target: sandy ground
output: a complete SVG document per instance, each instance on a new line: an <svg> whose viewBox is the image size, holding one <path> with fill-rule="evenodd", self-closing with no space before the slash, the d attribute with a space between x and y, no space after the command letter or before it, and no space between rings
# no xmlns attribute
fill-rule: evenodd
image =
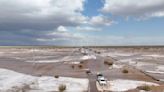
<svg viewBox="0 0 164 92"><path fill-rule="evenodd" d="M148 49L138 48L92 48L86 49L89 55L83 55L79 49L80 48L50 48L52 49L44 48L37 48L33 49L27 48L0 48L0 68L15 71L19 73L25 74L38 77L39 76L48 76L52 77L57 75L59 76L66 77L81 78L85 78L89 79L90 91L91 92L98 92L97 88L96 87L96 75L98 72L103 73L103 74L109 81L114 80L120 79L123 80L128 80L139 81L150 82L158 84L160 86L152 88L154 92L159 92L164 90L164 82L158 80L163 80L164 78L163 76L164 68L163 69L164 64L163 59L164 61L164 55L163 51L164 51L162 48L153 48ZM104 60L106 60L107 59L110 61L114 62L114 66L109 66L104 64ZM129 92L139 92L139 90L134 88L126 90ZM126 69L130 72L126 74L122 73L123 72L121 71L125 69ZM87 74L86 71L89 69L91 72L91 74ZM96 53L97 51L101 53Z"/></svg>
<svg viewBox="0 0 164 92"><path fill-rule="evenodd" d="M79 92L83 92L88 90L88 79L71 78L69 77L57 77L59 78L48 76L40 76L38 77L25 74L14 72L16 71L13 71L5 69L0 69L0 87L0 92L32 92L30 91L49 92L58 91L58 87L61 85L66 85L66 92L71 92L75 91Z"/></svg>

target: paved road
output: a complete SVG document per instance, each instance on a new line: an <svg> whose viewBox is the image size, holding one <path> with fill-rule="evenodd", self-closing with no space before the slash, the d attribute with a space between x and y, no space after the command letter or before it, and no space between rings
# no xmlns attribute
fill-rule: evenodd
<svg viewBox="0 0 164 92"><path fill-rule="evenodd" d="M98 55L93 52L90 52L88 51L90 55L95 55L96 57L96 59L94 60L90 60L88 63L88 67L92 73L93 74L91 74L88 76L90 88L90 91L88 92L100 92L97 90L96 83L96 76L98 72L102 73L100 72L108 70L108 67L104 66L104 58L102 58L102 57Z"/></svg>
<svg viewBox="0 0 164 92"><path fill-rule="evenodd" d="M97 90L96 83L96 75L91 74L90 76L89 74L89 79L88 77L89 81L90 88L89 92L100 92Z"/></svg>

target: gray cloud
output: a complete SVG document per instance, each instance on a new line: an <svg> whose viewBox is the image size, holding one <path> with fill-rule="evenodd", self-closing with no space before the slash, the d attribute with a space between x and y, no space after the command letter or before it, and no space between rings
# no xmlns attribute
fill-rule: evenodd
<svg viewBox="0 0 164 92"><path fill-rule="evenodd" d="M55 30L60 26L67 26L74 27L82 24L86 22L86 17L81 14L85 0L0 0L0 45L10 45L8 44L15 45L31 45L35 44L36 45L41 44L45 44L42 42L37 40L40 38L47 39L61 38L65 35L61 36L53 35L48 35L46 34L51 33L58 30Z"/></svg>
<svg viewBox="0 0 164 92"><path fill-rule="evenodd" d="M84 22L85 21L85 17L80 13L83 9L83 4L84 0L72 0L72 2L65 0L30 0L26 1L18 0L14 0L10 1L6 0L1 0L0 3L0 15L1 13L0 20L0 30L17 30L26 29L45 30L49 30L57 27L61 25L68 26L74 26Z"/></svg>

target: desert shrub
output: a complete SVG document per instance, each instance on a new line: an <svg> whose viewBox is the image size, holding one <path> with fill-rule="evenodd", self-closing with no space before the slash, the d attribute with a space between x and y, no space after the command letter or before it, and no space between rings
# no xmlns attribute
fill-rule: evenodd
<svg viewBox="0 0 164 92"><path fill-rule="evenodd" d="M91 72L92 71L88 70L87 69L86 74L90 74Z"/></svg>
<svg viewBox="0 0 164 92"><path fill-rule="evenodd" d="M70 66L74 69L76 67L73 65Z"/></svg>
<svg viewBox="0 0 164 92"><path fill-rule="evenodd" d="M105 64L110 66L114 64L112 63L114 62L105 60L104 63Z"/></svg>
<svg viewBox="0 0 164 92"><path fill-rule="evenodd" d="M80 69L84 67L82 66L84 65L80 64L78 66Z"/></svg>
<svg viewBox="0 0 164 92"><path fill-rule="evenodd" d="M97 54L101 54L101 52L97 52Z"/></svg>
<svg viewBox="0 0 164 92"><path fill-rule="evenodd" d="M84 55L89 55L86 53L81 53Z"/></svg>
<svg viewBox="0 0 164 92"><path fill-rule="evenodd" d="M60 84L58 88L59 92L62 92L66 90L66 85L62 85L64 84L61 85Z"/></svg>
<svg viewBox="0 0 164 92"><path fill-rule="evenodd" d="M80 64L84 64L84 61L80 61Z"/></svg>
<svg viewBox="0 0 164 92"><path fill-rule="evenodd" d="M151 87L150 86L145 85L143 86L136 87L140 90L149 91L151 90Z"/></svg>
<svg viewBox="0 0 164 92"><path fill-rule="evenodd" d="M126 69L122 70L122 73L128 73L130 72Z"/></svg>
<svg viewBox="0 0 164 92"><path fill-rule="evenodd" d="M42 77L42 74L39 74L36 76L41 77Z"/></svg>
<svg viewBox="0 0 164 92"><path fill-rule="evenodd" d="M59 75L56 75L53 77L58 78L59 78Z"/></svg>

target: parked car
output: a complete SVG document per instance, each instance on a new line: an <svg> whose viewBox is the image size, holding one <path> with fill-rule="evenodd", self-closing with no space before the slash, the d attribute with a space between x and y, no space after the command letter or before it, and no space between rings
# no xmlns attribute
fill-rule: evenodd
<svg viewBox="0 0 164 92"><path fill-rule="evenodd" d="M107 84L107 79L102 75L104 74L98 73L97 75L97 79L98 83L102 86L106 86Z"/></svg>

